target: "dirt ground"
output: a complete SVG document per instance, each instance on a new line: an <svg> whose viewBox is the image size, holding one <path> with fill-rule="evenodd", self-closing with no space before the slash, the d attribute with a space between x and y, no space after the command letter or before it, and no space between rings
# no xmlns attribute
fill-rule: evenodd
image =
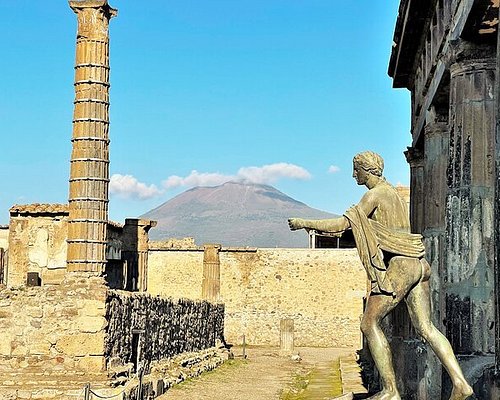
<svg viewBox="0 0 500 400"><path fill-rule="evenodd" d="M290 357L280 356L278 349L266 348L250 348L246 350L248 356L245 360L241 357L242 349L238 348L233 350L236 357L233 361L228 362L214 371L205 374L195 379L183 383L171 389L165 394L159 397L160 400L237 400L241 399L264 400L292 399L296 397L289 395L291 389L300 384L300 380L309 372L329 368L341 357L354 352L355 350L315 348L301 348L297 350L303 360L299 362L293 361ZM324 396L314 397L319 399L331 398L325 387Z"/></svg>

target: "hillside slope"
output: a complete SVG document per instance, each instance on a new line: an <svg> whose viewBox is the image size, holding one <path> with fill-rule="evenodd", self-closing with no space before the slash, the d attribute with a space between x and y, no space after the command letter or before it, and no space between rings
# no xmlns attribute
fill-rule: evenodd
<svg viewBox="0 0 500 400"><path fill-rule="evenodd" d="M141 217L158 221L158 226L149 232L152 240L158 240L170 238L194 237L196 243L200 245L204 243L219 243L226 246L279 247L308 247L308 239L305 231L291 232L286 222L289 217L300 217L314 219L333 218L335 215L312 208L288 196L271 186L238 182L229 182L215 187L197 187L186 191L147 213Z"/></svg>

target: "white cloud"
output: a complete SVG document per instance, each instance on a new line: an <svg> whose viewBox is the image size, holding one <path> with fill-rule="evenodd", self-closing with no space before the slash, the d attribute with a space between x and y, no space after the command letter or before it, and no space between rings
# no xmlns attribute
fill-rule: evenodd
<svg viewBox="0 0 500 400"><path fill-rule="evenodd" d="M134 176L130 175L113 174L111 177L109 186L110 194L125 198L133 198L141 200L149 199L160 195L164 192L154 184L148 185L137 180Z"/></svg>
<svg viewBox="0 0 500 400"><path fill-rule="evenodd" d="M240 179L254 183L266 184L273 183L283 178L302 180L306 180L311 178L311 174L304 168L293 164L283 163L274 163L276 164L265 165L261 167L241 167L237 174Z"/></svg>
<svg viewBox="0 0 500 400"><path fill-rule="evenodd" d="M334 174L340 171L340 168L338 166L332 165L331 165L328 170L329 173Z"/></svg>
<svg viewBox="0 0 500 400"><path fill-rule="evenodd" d="M260 184L271 184L276 182L281 179L287 179L306 180L311 178L311 174L304 168L293 164L285 163L276 163L257 167L253 166L240 168L236 174L232 175L217 173L201 173L193 169L189 175L184 177L172 175L162 182L163 190L153 184L149 185L139 181L131 175L112 174L109 188L111 194L124 198L129 198L141 200L145 200L159 196L164 193L164 189L168 190L180 187L213 186L217 186L229 181L243 181Z"/></svg>
<svg viewBox="0 0 500 400"><path fill-rule="evenodd" d="M236 175L229 175L218 173L203 173L193 170L188 176L184 177L173 175L167 178L162 184L166 189L170 189L182 186L192 187L197 186L216 186L232 180L238 180L261 184L270 184L285 178L303 180L310 179L311 175L307 170L302 167L293 164L285 163L276 163L257 167L253 166L240 168Z"/></svg>
<svg viewBox="0 0 500 400"><path fill-rule="evenodd" d="M217 173L200 173L194 169L188 176L182 177L175 175L170 176L166 180L162 182L163 187L170 189L182 186L187 186L191 187L200 186L216 186L237 178L234 176Z"/></svg>

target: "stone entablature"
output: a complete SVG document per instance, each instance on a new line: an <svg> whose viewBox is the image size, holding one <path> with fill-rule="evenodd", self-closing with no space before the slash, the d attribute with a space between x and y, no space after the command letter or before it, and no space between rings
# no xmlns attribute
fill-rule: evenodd
<svg viewBox="0 0 500 400"><path fill-rule="evenodd" d="M400 4L399 14L394 35L392 51L389 68L389 74L393 79L394 87L405 87L412 91L412 124L413 146L417 143L425 125L427 113L440 89L448 78L447 71L454 58L451 44L460 39L471 40L478 42L491 42L495 40L498 22L498 3L487 0L472 1L466 0L437 1L423 0L403 0Z"/></svg>

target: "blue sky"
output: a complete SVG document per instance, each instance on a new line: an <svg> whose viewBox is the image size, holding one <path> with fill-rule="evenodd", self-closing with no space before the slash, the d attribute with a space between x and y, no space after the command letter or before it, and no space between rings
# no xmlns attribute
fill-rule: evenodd
<svg viewBox="0 0 500 400"><path fill-rule="evenodd" d="M119 9L119 16L111 21L111 189L110 217L119 221L128 216L138 216L195 184L215 184L225 179L244 178L257 182L270 183L287 194L316 208L339 213L358 200L364 191L352 180L352 156L367 149L379 152L386 160L386 176L390 182L408 184L410 172L402 154L409 142L409 92L393 89L387 68L399 0L374 0L367 2L320 0L167 0L159 1L115 0L111 5ZM65 1L41 2L0 0L0 36L2 84L0 99L1 156L0 161L0 224L8 222L8 208L14 204L67 201L71 131L76 17Z"/></svg>

